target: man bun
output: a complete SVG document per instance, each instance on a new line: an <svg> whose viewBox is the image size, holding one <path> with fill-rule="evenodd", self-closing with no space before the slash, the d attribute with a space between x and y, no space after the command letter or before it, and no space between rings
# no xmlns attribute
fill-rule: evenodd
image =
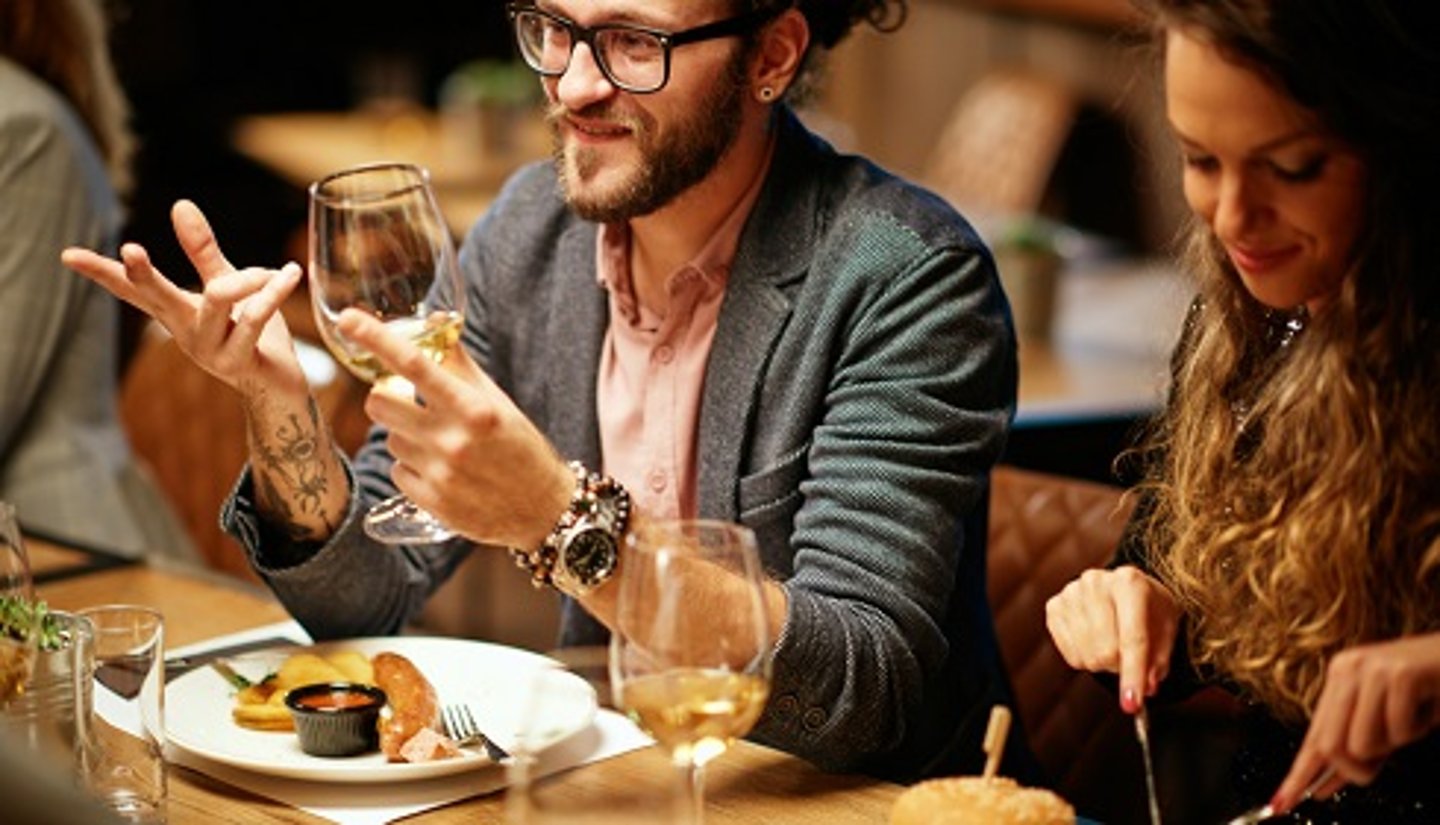
<svg viewBox="0 0 1440 825"><path fill-rule="evenodd" d="M907 14L907 0L742 0L740 10L782 9L794 6L800 10L809 23L813 43L827 50L839 44L855 25L863 21L882 32L892 32L904 24Z"/></svg>
<svg viewBox="0 0 1440 825"><path fill-rule="evenodd" d="M906 0L799 0L797 5L810 23L812 33L817 43L827 49L832 48L842 40L857 23L865 22L882 32L894 31L904 24L907 14Z"/></svg>

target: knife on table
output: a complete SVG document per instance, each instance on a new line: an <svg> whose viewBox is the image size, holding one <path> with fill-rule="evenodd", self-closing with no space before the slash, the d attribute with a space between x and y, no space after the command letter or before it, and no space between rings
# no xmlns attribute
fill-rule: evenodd
<svg viewBox="0 0 1440 825"><path fill-rule="evenodd" d="M165 661L165 677L167 682L194 669L204 666L214 661L256 651L302 644L291 638L282 636L273 636L197 652L169 657Z"/></svg>
<svg viewBox="0 0 1440 825"><path fill-rule="evenodd" d="M300 644L289 637L273 636L225 646L209 650L167 658L164 662L166 682L192 670L218 660L249 652L285 646L292 646ZM153 660L133 657L122 657L96 666L95 679L110 690L127 699L134 698L139 692Z"/></svg>
<svg viewBox="0 0 1440 825"><path fill-rule="evenodd" d="M1148 808L1151 825L1161 825L1161 817L1154 773L1154 765L1151 752L1150 729L1146 707L1142 704L1139 710L1134 716L1134 721L1138 740L1141 747L1144 764L1148 803Z"/></svg>

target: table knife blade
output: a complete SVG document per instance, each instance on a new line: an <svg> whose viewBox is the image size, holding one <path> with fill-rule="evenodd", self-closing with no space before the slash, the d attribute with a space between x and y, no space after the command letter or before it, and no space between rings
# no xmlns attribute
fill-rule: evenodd
<svg viewBox="0 0 1440 825"><path fill-rule="evenodd" d="M233 657L245 653L281 647L292 646L300 644L291 638L280 636L273 636L201 651L169 657L165 661L165 677L167 682L194 669L205 666L215 660Z"/></svg>

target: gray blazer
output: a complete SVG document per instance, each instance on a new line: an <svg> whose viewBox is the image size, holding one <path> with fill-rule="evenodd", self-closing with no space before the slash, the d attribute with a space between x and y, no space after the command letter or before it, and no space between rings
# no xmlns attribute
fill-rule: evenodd
<svg viewBox="0 0 1440 825"><path fill-rule="evenodd" d="M71 107L53 89L11 61L0 56L0 498L14 503L24 528L134 558L146 554L191 558L196 552L164 499L135 462L118 419L116 382L119 311L117 301L96 284L63 268L58 257L67 244L114 252L124 215L95 144Z"/></svg>
<svg viewBox="0 0 1440 825"><path fill-rule="evenodd" d="M752 737L834 769L855 769L902 779L978 766L989 705L1008 698L985 598L984 523L989 469L1003 448L1016 393L1015 346L1007 308L990 257L970 227L942 201L857 158L837 155L787 114L780 119L776 156L734 260L705 379L698 437L700 514L753 527L768 571L789 591L789 616L776 652L772 697ZM465 345L566 456L595 465L601 460L595 397L600 346L609 321L607 296L595 277L596 226L576 218L560 199L552 167L541 163L519 172L465 242L460 256L467 278ZM252 548L256 568L316 637L395 632L470 549L466 544L397 553L365 542L352 517L319 552L262 549L243 480L226 520ZM363 501L391 493L383 432L374 432L353 466ZM605 630L570 602L563 618L562 643L600 641ZM515 587L530 586L517 571Z"/></svg>

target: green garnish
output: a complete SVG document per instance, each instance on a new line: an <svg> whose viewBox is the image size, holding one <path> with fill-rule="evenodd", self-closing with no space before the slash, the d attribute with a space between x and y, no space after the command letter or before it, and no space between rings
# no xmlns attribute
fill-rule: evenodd
<svg viewBox="0 0 1440 825"><path fill-rule="evenodd" d="M22 641L31 629L38 627L37 648L42 651L52 651L62 649L68 640L66 635L44 601L31 602L11 596L0 596L0 633L13 640Z"/></svg>

